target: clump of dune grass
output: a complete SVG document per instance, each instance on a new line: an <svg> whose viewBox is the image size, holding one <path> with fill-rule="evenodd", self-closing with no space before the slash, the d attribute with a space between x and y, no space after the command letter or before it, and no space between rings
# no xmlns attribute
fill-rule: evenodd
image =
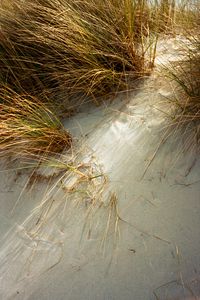
<svg viewBox="0 0 200 300"><path fill-rule="evenodd" d="M17 158L37 158L41 155L52 155L61 152L65 149L70 147L72 142L70 134L64 129L61 123L54 113L49 108L47 104L27 94L20 95L6 87L0 89L0 157L8 158L12 157Z"/></svg>
<svg viewBox="0 0 200 300"><path fill-rule="evenodd" d="M12 84L12 86L41 96L46 91L53 95L55 100L55 95L64 93L63 99L70 99L71 106L78 106L84 101L91 99L98 103L100 97L106 97L118 91L127 90L134 81L149 74L154 64L156 42L155 35L151 35L149 30L150 22L150 15L148 9L147 1L127 0L104 0L66 1L62 0L32 1L13 3L14 10L4 10L0 17L1 38L0 43L0 64L3 77L7 84Z"/></svg>
<svg viewBox="0 0 200 300"><path fill-rule="evenodd" d="M176 133L179 129L182 130L184 140L187 141L185 145L188 149L196 145L197 145L199 149L200 143L200 36L198 32L196 35L191 36L184 42L180 45L182 52L182 58L177 61L172 62L165 67L165 71L167 75L172 81L175 87L175 95L169 99L173 107L171 115L172 115L172 127L176 129Z"/></svg>

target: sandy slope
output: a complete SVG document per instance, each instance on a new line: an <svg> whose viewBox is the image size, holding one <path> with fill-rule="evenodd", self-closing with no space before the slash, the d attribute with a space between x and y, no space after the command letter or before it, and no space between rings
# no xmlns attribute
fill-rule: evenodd
<svg viewBox="0 0 200 300"><path fill-rule="evenodd" d="M200 237L199 233L200 215L200 161L194 152L184 153L181 141L174 135L168 140L163 139L166 129L165 111L169 108L164 104L163 98L172 94L172 88L169 83L160 78L155 70L154 74L141 85L130 95L123 94L110 105L96 108L85 109L65 124L79 139L82 151L77 159L87 161L92 159L91 164L98 174L103 171L109 179L106 185L100 177L93 185L90 181L83 187L93 195L102 190L102 199L106 204L114 194L119 216L118 228L120 232L120 237L115 235L115 223L110 224L104 247L100 246L106 230L110 211L109 207L100 207L97 213L85 218L87 197L83 197L81 192L68 197L56 188L52 190L52 185L40 185L28 191L22 189L26 182L26 176L20 177L17 182L13 171L1 173L0 213L1 217L0 230L1 243L0 252L0 299L101 299L132 299L136 300L165 299L200 299ZM169 58L175 59L177 55L177 45L173 39L166 41L160 46L157 59L157 66ZM42 202L46 204L45 208L48 213L40 226L37 221L42 209L40 205L32 214L34 208ZM65 186L69 186L74 179L71 174ZM73 207L73 202L80 200L81 204ZM83 231L85 221L87 228ZM116 221L116 215L111 217Z"/></svg>

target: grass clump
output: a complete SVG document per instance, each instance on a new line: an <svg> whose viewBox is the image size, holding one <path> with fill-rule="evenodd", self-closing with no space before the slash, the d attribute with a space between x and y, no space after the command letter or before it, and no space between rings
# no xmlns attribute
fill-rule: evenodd
<svg viewBox="0 0 200 300"><path fill-rule="evenodd" d="M150 17L148 11L147 1L127 0L104 0L66 1L62 0L32 1L27 0L14 5L15 9L5 11L4 15L0 17L1 31L0 50L1 54L0 63L2 72L6 81L14 86L32 93L42 94L46 90L54 96L64 91L65 97L72 101L68 105L77 106L84 101L89 99L99 103L99 97L106 97L114 92L128 89L135 80L149 74L153 66L156 46L155 36L151 35L149 31Z"/></svg>
<svg viewBox="0 0 200 300"><path fill-rule="evenodd" d="M71 146L71 135L63 128L61 123L53 112L49 109L47 104L27 94L20 95L5 87L0 89L0 109L1 113L0 118L0 157L9 158L9 157L22 158L38 158L39 155L50 155L54 153L58 153Z"/></svg>
<svg viewBox="0 0 200 300"><path fill-rule="evenodd" d="M176 130L179 129L183 130L184 137L187 137L187 149L194 145L194 141L200 147L200 37L199 33L194 36L190 36L187 41L181 44L182 58L177 61L171 63L165 67L166 74L172 81L175 85L175 96L169 100L173 104L172 122L172 126L176 128Z"/></svg>

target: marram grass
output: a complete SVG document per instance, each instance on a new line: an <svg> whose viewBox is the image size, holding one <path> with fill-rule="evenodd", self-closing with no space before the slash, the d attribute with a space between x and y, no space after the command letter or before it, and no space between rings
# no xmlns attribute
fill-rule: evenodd
<svg viewBox="0 0 200 300"><path fill-rule="evenodd" d="M45 103L26 94L20 95L5 87L0 89L0 157L9 158L9 157L22 158L34 158L40 155L50 155L61 152L66 148L70 147L72 142L70 134L64 129L61 123L53 112L48 107Z"/></svg>
<svg viewBox="0 0 200 300"><path fill-rule="evenodd" d="M2 73L7 84L12 84L13 88L21 89L41 96L45 89L54 96L64 91L66 99L73 99L73 105L77 107L81 103L80 99L93 100L97 103L101 97L106 97L115 92L128 89L135 80L149 74L154 64L156 41L155 35L151 35L149 29L151 18L148 12L147 1L125 0L103 0L67 1L63 0L27 1L15 3L13 10L4 10L4 14L0 18L1 32L2 38L0 42L1 51L0 62Z"/></svg>
<svg viewBox="0 0 200 300"><path fill-rule="evenodd" d="M170 100L173 108L171 116L172 120L171 124L173 128L182 130L183 134L183 140L185 140L187 144L187 148L189 149L197 146L197 149L200 149L200 36L197 32L196 35L190 35L187 42L182 42L180 46L182 51L182 59L171 63L165 67L165 71L167 75L172 81L174 83L175 91L175 95Z"/></svg>

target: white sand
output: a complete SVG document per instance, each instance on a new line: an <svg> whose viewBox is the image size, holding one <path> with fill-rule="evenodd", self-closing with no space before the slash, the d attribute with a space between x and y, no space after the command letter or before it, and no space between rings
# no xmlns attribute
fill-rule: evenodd
<svg viewBox="0 0 200 300"><path fill-rule="evenodd" d="M83 149L77 160L92 160L91 164L96 170L93 174L101 174L101 167L110 181L104 185L102 177L95 179L95 184L89 182L79 189L79 193L67 196L57 189L45 184L37 186L31 191L22 190L27 180L25 176L14 183L14 171L1 173L0 204L0 214L1 218L0 229L1 244L0 251L0 299L61 300L96 299L138 300L169 299L200 299L200 200L200 160L193 151L185 154L182 150L182 144L175 134L160 147L166 122L163 112L167 109L162 96L168 96L173 92L170 84L159 78L155 70L154 74L130 96L122 95L111 106L84 110L65 124L79 139ZM121 219L119 223L120 237L116 238L114 231L114 224L110 224L104 248L100 247L105 232L110 210L106 207L102 207L86 219L86 203L102 186L103 192L103 200L106 204L112 195L116 195L118 212ZM174 58L177 54L176 43L172 40L166 42L166 49L160 48L157 64L161 63L170 57ZM37 220L43 209L49 212L39 226ZM75 177L71 175L65 186L70 186ZM32 210L46 200L46 204L36 209L34 214ZM84 202L75 207L74 202L84 199ZM157 148L158 152L150 165L149 164ZM88 190L88 196L82 195Z"/></svg>

